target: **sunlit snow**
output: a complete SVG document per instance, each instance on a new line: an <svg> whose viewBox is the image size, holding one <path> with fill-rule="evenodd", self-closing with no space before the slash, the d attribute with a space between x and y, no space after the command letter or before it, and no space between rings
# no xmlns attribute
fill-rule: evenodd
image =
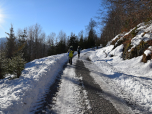
<svg viewBox="0 0 152 114"><path fill-rule="evenodd" d="M80 60L82 60L87 68L88 68L92 71L90 75L95 79L96 83L98 83L105 93L104 97L110 100L116 108L118 110L121 112L124 112L128 110L132 113L152 113L152 60L149 60L145 63L141 62L142 56L136 57L128 60L124 60L120 57L122 56L123 44L113 49L113 45L109 45L109 46L94 50L82 50ZM67 63L68 57L66 53L64 54L55 55L44 58L34 60L26 64L25 68L22 72L21 78L17 79L10 80L9 77L0 80L0 113L3 114L9 113L14 114L28 114L33 107L37 101L39 97L42 97L52 84L54 81L59 71L63 70L62 67L65 64L69 64ZM71 111L76 113L77 109L73 109L73 107L79 108L76 98L77 99L80 99L79 93L78 95L73 95L74 91L81 89L74 85L69 81L63 80L63 84L60 91L58 96L55 110L60 113L63 109L63 114L67 114L66 113ZM76 80L74 70L69 67L65 69L63 78L68 78ZM72 107L65 108L69 105L63 100L64 106L60 100L60 97L62 101L63 99L62 93L63 94L68 97L65 97L64 100L72 99L69 103L75 103L71 105ZM132 44L136 45L143 37L141 38L142 34L138 34L132 41ZM147 28L143 23L137 26L144 31L148 31L152 30L151 25ZM151 34L145 34L144 37L151 39ZM77 55L73 58L73 62L77 62ZM151 51L145 51L145 54L149 54ZM85 60L88 56L91 61ZM66 88L69 90L65 93L64 88ZM71 87L65 87L70 84L71 84ZM121 102L117 99L120 99L124 102ZM75 97L76 99L72 98ZM151 49L151 47L148 48Z"/></svg>

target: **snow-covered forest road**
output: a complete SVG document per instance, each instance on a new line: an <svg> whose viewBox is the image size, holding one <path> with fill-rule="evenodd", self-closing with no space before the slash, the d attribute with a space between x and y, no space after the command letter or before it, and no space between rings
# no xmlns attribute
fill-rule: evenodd
<svg viewBox="0 0 152 114"><path fill-rule="evenodd" d="M73 63L71 66L68 62L64 67L64 70L58 75L62 75L58 77L61 79L56 80L56 85L51 85L55 88L54 91L51 87L50 92L45 99L45 101L41 100L43 101L39 103L37 103L37 105L41 104L41 107L37 106L35 107L38 107L34 113L38 113L51 114L49 113L56 114L120 114L118 113L125 114L132 113L129 108L125 105L126 104L117 97L109 93L104 93L104 89L108 90L108 85L106 85L102 81L99 85L95 80L95 76L99 76L102 77L102 71L99 69L90 61L89 56L90 52L88 52L84 54L81 54L81 56L78 60L78 58L76 55L73 59ZM85 65L90 66L90 68L86 68ZM110 98L106 100L105 96ZM102 84L103 86L104 84L103 89L102 88Z"/></svg>
<svg viewBox="0 0 152 114"><path fill-rule="evenodd" d="M12 75L8 75L5 79L0 80L0 114L36 114L40 113L49 114L72 114L95 113L100 114L101 112L106 113L107 110L112 112L112 114L116 113L123 114L152 114L152 81L151 74L152 62L142 63L141 60L142 56L136 57L132 59L128 60L123 60L121 57L123 45L118 46L117 48L113 49L113 45L112 45L96 50L89 49L85 49L81 51L81 56L78 60L77 54L73 59L73 64L69 66L67 53L60 54L34 60L26 64L25 68L22 72L22 75L18 78L12 80ZM109 56L113 53L113 57Z"/></svg>

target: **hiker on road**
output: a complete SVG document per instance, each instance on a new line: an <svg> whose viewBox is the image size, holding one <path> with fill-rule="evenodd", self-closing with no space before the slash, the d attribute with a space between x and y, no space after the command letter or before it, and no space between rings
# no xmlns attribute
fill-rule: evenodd
<svg viewBox="0 0 152 114"><path fill-rule="evenodd" d="M81 49L79 45L77 49L78 55L78 59L80 57L80 53Z"/></svg>
<svg viewBox="0 0 152 114"><path fill-rule="evenodd" d="M74 52L73 47L74 46L70 46L69 50L68 51L69 58L69 62L72 66L72 60Z"/></svg>

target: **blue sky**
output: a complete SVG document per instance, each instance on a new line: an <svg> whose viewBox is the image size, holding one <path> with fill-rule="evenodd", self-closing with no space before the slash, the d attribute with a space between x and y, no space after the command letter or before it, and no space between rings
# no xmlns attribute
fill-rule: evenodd
<svg viewBox="0 0 152 114"><path fill-rule="evenodd" d="M55 32L57 36L58 34L61 30L65 32L68 37L71 33L71 32L75 33L77 35L82 29L85 33L85 27L89 24L91 17L95 20L98 20L94 17L99 15L97 13L99 9L101 4L101 0L0 0L0 37L4 37L8 36L4 33L9 31L12 23L16 34L18 29L24 29L25 27L29 28L28 27L36 24L37 23L42 26L42 31L46 33L46 35L48 35L53 32Z"/></svg>

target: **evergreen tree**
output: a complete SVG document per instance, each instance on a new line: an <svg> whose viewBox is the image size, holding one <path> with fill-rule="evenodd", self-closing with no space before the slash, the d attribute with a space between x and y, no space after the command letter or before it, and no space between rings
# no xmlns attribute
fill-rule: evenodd
<svg viewBox="0 0 152 114"><path fill-rule="evenodd" d="M89 23L88 30L89 30L88 41L88 48L96 46L95 45L95 35L96 37L94 28L96 25L96 23L92 18Z"/></svg>
<svg viewBox="0 0 152 114"><path fill-rule="evenodd" d="M88 41L88 47L91 48L89 47L94 47L95 45L95 39L94 35L95 37L94 32L92 28L89 32Z"/></svg>
<svg viewBox="0 0 152 114"><path fill-rule="evenodd" d="M8 60L8 72L11 74L13 74L17 76L17 78L19 78L23 69L24 69L24 66L26 62L25 61L22 57L23 55L24 54L20 53L18 54L11 59Z"/></svg>
<svg viewBox="0 0 152 114"><path fill-rule="evenodd" d="M7 36L6 49L6 57L9 58L13 57L14 53L15 55L16 47L16 41L14 40L16 40L13 29L13 27L11 24L10 33L5 33L10 36L8 38Z"/></svg>
<svg viewBox="0 0 152 114"><path fill-rule="evenodd" d="M27 33L25 29L24 30L23 34L20 34L19 40L18 43L18 48L16 53L23 53L23 57L27 62L28 60L28 49L27 51L28 48L27 41L26 37L27 39Z"/></svg>
<svg viewBox="0 0 152 114"><path fill-rule="evenodd" d="M5 54L4 51L3 53L1 49L0 53L1 57L0 55L0 80L1 78L2 80L7 72L7 65L6 62L7 64L7 59L5 58Z"/></svg>
<svg viewBox="0 0 152 114"><path fill-rule="evenodd" d="M37 23L34 27L34 45L33 49L34 59L39 59L40 57L40 50L39 52L40 48L40 44L39 41L41 30L41 26L38 24Z"/></svg>
<svg viewBox="0 0 152 114"><path fill-rule="evenodd" d="M45 48L45 44L46 34L45 33L41 33L39 40L40 46L39 54L40 58L45 57L46 53L45 55L46 51Z"/></svg>
<svg viewBox="0 0 152 114"><path fill-rule="evenodd" d="M13 28L11 25L10 33L6 33L9 35L9 38L7 38L6 47L6 57L8 58L3 60L5 61L0 60L1 63L3 63L3 66L1 65L0 64L0 68L4 69L5 73L13 74L17 76L18 79L19 77L20 76L22 71L24 68L24 64L26 63L24 59L22 58L23 54L23 51L25 54L24 46L25 48L25 32L26 34L25 30L23 35L21 35L22 39L19 39L18 44L17 46L17 44L15 40L16 40L13 29ZM3 75L3 71L1 74Z"/></svg>
<svg viewBox="0 0 152 114"><path fill-rule="evenodd" d="M68 47L73 46L74 51L76 51L78 46L78 40L76 36L74 35L76 34L71 33L71 36L68 42Z"/></svg>
<svg viewBox="0 0 152 114"><path fill-rule="evenodd" d="M84 46L84 41L83 36L83 32L82 30L79 34L80 39L78 45L79 43L79 45L83 50Z"/></svg>
<svg viewBox="0 0 152 114"><path fill-rule="evenodd" d="M56 47L54 43L54 41L56 34L55 33L51 33L48 37L47 45L48 45L47 55L50 56L51 55L55 55L56 53Z"/></svg>
<svg viewBox="0 0 152 114"><path fill-rule="evenodd" d="M27 48L28 52L28 60L27 61L29 62L33 60L34 58L33 54L34 42L34 29L32 25L30 28L29 26L28 35L28 42L27 40L28 48L27 46L28 50Z"/></svg>
<svg viewBox="0 0 152 114"><path fill-rule="evenodd" d="M65 33L62 31L60 31L58 36L59 42L57 42L56 47L56 53L58 54L67 52L66 39L66 33Z"/></svg>
<svg viewBox="0 0 152 114"><path fill-rule="evenodd" d="M66 44L64 40L62 41L61 39L56 46L56 50L57 54L59 54L67 52Z"/></svg>
<svg viewBox="0 0 152 114"><path fill-rule="evenodd" d="M86 36L83 41L84 48L87 49L88 47L88 38Z"/></svg>
<svg viewBox="0 0 152 114"><path fill-rule="evenodd" d="M79 43L79 45L83 50L84 46L84 42L83 37L81 37Z"/></svg>
<svg viewBox="0 0 152 114"><path fill-rule="evenodd" d="M50 45L48 51L47 52L48 56L55 55L56 53L56 47L54 45Z"/></svg>
<svg viewBox="0 0 152 114"><path fill-rule="evenodd" d="M21 74L22 70L23 70L26 62L21 56L23 54L20 54L16 56L12 59L15 63L14 62L15 66L14 72L17 76L17 78L19 78Z"/></svg>

